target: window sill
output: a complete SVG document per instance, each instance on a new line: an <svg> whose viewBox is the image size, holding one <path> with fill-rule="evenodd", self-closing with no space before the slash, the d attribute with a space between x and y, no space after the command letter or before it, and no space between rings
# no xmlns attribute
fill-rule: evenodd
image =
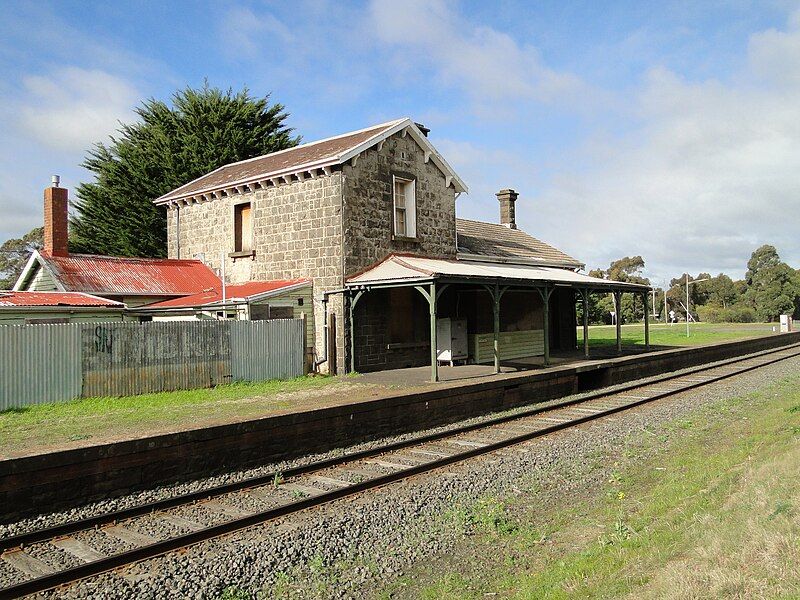
<svg viewBox="0 0 800 600"><path fill-rule="evenodd" d="M392 241L418 244L422 241L417 237L410 237L394 235L392 237Z"/></svg>
<svg viewBox="0 0 800 600"><path fill-rule="evenodd" d="M252 251L246 251L232 252L228 254L228 257L235 259L239 258L243 258L254 257L255 252L251 250Z"/></svg>

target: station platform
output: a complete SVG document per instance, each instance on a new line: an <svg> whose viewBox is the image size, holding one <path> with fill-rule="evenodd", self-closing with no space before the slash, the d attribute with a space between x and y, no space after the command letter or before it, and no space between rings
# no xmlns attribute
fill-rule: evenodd
<svg viewBox="0 0 800 600"><path fill-rule="evenodd" d="M105 499L159 486L276 462L345 447L375 439L428 429L483 415L722 360L800 343L800 331L696 347L663 349L589 360L579 356L558 356L559 364L544 367L532 361L524 368L498 374L486 374L471 368L450 373L456 379L410 386L413 371L382 374L403 381L404 387L376 397L360 399L341 398L330 405L219 425L4 460L0 460L0 522Z"/></svg>

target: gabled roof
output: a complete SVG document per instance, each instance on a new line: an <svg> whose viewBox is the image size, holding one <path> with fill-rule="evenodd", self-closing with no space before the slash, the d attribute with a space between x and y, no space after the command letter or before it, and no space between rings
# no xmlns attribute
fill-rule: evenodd
<svg viewBox="0 0 800 600"><path fill-rule="evenodd" d="M302 172L326 168L344 163L387 138L405 129L430 156L433 161L451 181L457 192L467 191L467 187L410 118L402 118L368 128L313 142L254 158L225 165L158 198L154 202L158 204L221 192L231 193L238 186L247 186Z"/></svg>
<svg viewBox="0 0 800 600"><path fill-rule="evenodd" d="M219 278L211 269L199 260L135 258L77 254L65 256L50 256L35 250L13 289L21 292L37 268L47 269L60 292L76 291L105 296L177 296L194 294L219 285Z"/></svg>
<svg viewBox="0 0 800 600"><path fill-rule="evenodd" d="M345 284L349 287L370 287L406 285L439 280L460 282L465 281L473 281L477 283L502 283L508 285L533 286L548 283L601 290L619 290L629 292L650 290L648 286L602 279L589 276L563 268L535 266L454 259L433 258L411 255L391 254L377 264L347 279Z"/></svg>
<svg viewBox="0 0 800 600"><path fill-rule="evenodd" d="M510 228L500 224L462 219L456 219L458 252L466 258L484 257L512 262L516 261L543 266L555 266L573 268L583 268L584 264L550 245L531 236L522 230Z"/></svg>
<svg viewBox="0 0 800 600"><path fill-rule="evenodd" d="M114 301L80 292L47 292L5 291L0 293L0 308L39 306L95 307L125 308L123 303Z"/></svg>
<svg viewBox="0 0 800 600"><path fill-rule="evenodd" d="M237 303L258 300L294 289L310 285L310 281L306 279L294 279L292 280L262 281L253 281L240 284L232 284L226 285L226 303ZM158 302L139 307L138 310L163 309L198 308L222 303L222 291L219 282L215 288L202 291L200 293Z"/></svg>

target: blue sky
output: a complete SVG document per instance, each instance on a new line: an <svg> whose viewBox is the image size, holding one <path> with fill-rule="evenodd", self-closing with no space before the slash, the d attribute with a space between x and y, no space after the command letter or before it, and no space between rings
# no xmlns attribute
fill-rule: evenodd
<svg viewBox="0 0 800 600"><path fill-rule="evenodd" d="M498 212L494 191L509 186L521 193L517 211L520 226L596 267L624 255L643 254L653 283L688 270L741 275L750 252L761 243L773 243L787 262L800 267L797 206L800 186L800 2L504 2L300 2L60 2L2 3L0 16L0 239L21 235L41 221L41 190L56 172L70 189L89 175L78 166L93 142L106 139L144 97L164 98L184 85L248 86L256 95L270 94L291 112L290 124L308 141L408 115L432 128L431 139L471 188L459 201L459 216L495 221Z"/></svg>

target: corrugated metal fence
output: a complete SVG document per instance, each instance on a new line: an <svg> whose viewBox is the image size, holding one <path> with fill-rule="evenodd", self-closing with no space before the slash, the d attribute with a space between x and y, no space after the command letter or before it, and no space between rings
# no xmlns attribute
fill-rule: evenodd
<svg viewBox="0 0 800 600"><path fill-rule="evenodd" d="M304 321L287 319L270 321L103 323L0 326L0 410L32 404L67 400L82 396L115 396L206 387L233 381L254 381L301 376L304 372Z"/></svg>

